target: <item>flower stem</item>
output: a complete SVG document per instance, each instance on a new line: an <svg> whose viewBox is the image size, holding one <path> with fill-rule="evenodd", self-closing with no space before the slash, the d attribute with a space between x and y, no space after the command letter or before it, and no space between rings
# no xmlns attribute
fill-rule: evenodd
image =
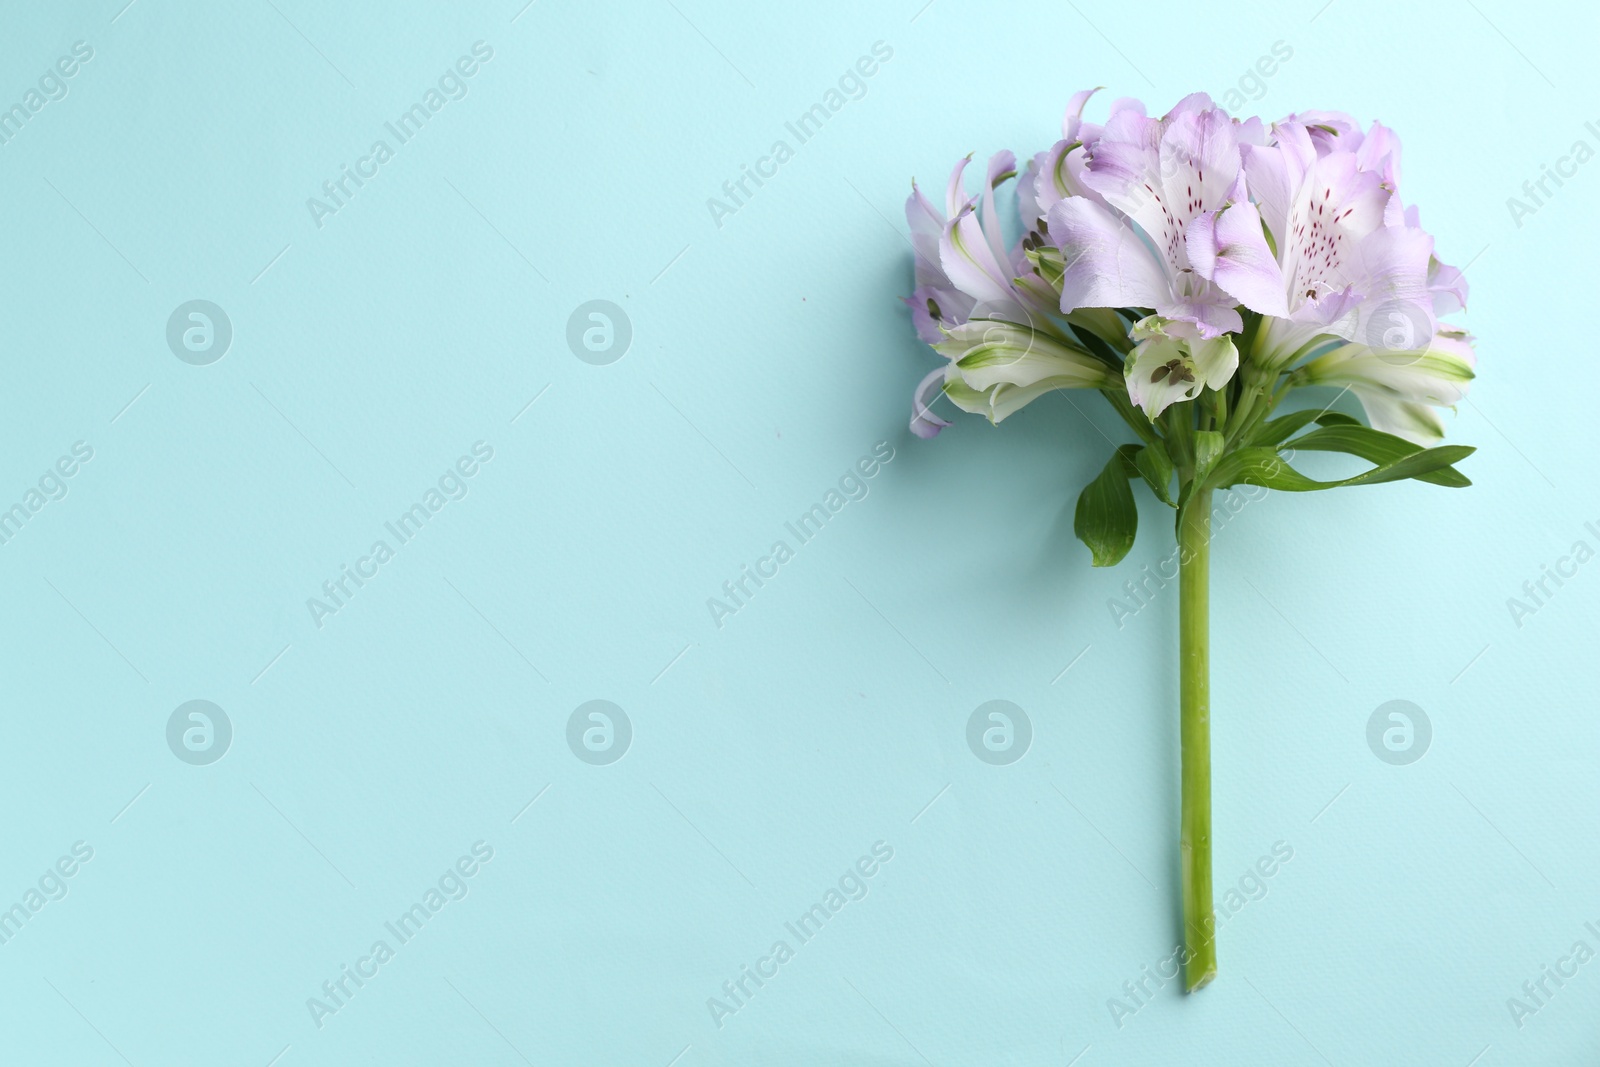
<svg viewBox="0 0 1600 1067"><path fill-rule="evenodd" d="M1209 666L1209 566L1211 489L1195 491L1179 511L1177 526L1179 548L1180 624L1181 856L1182 897L1187 955L1185 986L1188 992L1196 991L1216 977L1216 957L1211 838L1211 794Z"/></svg>

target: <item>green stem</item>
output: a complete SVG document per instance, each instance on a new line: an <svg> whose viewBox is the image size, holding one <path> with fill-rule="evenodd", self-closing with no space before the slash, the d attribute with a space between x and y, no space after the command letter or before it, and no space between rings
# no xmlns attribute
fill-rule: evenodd
<svg viewBox="0 0 1600 1067"><path fill-rule="evenodd" d="M1187 949L1186 990L1192 993L1213 980L1217 971L1212 867L1209 663L1209 569L1211 489L1199 489L1180 509L1177 522L1180 569L1180 643L1181 829L1181 868L1183 911Z"/></svg>

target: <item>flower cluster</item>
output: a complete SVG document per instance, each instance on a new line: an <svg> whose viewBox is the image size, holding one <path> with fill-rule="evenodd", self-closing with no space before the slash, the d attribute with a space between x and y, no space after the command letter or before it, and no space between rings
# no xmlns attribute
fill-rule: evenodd
<svg viewBox="0 0 1600 1067"><path fill-rule="evenodd" d="M1434 445L1444 435L1437 411L1463 398L1476 366L1471 337L1442 319L1465 306L1463 274L1434 257L1433 240L1399 194L1400 144L1391 130L1334 112L1303 112L1270 124L1232 118L1202 93L1186 97L1164 116L1152 119L1137 100L1117 100L1103 126L1084 121L1090 90L1070 99L1060 140L1019 169L1011 152L989 159L980 196L968 197L963 180L971 157L955 165L941 212L914 184L906 209L915 251L916 288L907 302L917 334L946 360L916 388L911 430L925 438L949 425L930 406L938 395L996 422L1055 389L1094 389L1106 398L1138 439L1120 446L1078 497L1073 528L1099 566L1115 565L1131 551L1139 522L1132 484L1140 481L1177 515L1181 785L1180 861L1186 990L1200 990L1217 974L1211 850L1209 558L1213 491L1242 483L1295 492L1414 479L1451 488L1471 484L1453 465L1474 452L1468 445ZM1319 481L1290 466L1291 457L1317 451L1343 453L1372 465L1349 478ZM1014 177L1017 241L1002 233L998 189ZM1290 394L1305 386L1337 386L1338 393L1274 414ZM1331 410L1347 390L1360 401L1367 422Z"/></svg>
<svg viewBox="0 0 1600 1067"><path fill-rule="evenodd" d="M1202 93L1187 97L1161 118L1150 117L1136 99L1116 100L1103 126L1083 120L1093 89L1071 97L1060 140L1019 169L1010 151L989 159L980 196L968 197L963 180L971 156L955 165L940 209L915 185L905 207L915 249L916 289L907 301L918 335L947 360L915 389L911 428L929 438L949 424L931 408L938 394L996 422L1054 388L1101 390L1149 445L1176 433L1219 431L1228 452L1282 444L1260 435L1273 408L1292 389L1313 384L1348 388L1364 408L1370 428L1353 452L1381 465L1395 460L1396 440L1417 449L1444 436L1436 409L1455 405L1465 394L1475 363L1471 336L1441 319L1464 306L1467 285L1460 272L1435 258L1432 239L1399 192L1400 144L1393 132L1377 122L1365 130L1347 114L1309 110L1272 123L1231 117ZM1013 177L1020 238L1009 244L1003 235L997 193Z"/></svg>

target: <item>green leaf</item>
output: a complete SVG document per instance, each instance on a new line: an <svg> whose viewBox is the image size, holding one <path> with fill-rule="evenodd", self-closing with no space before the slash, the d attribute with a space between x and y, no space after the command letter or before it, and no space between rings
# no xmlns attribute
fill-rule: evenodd
<svg viewBox="0 0 1600 1067"><path fill-rule="evenodd" d="M1421 446L1396 436L1352 422L1335 422L1290 441L1283 447L1298 450L1344 452L1382 466L1422 451ZM1469 486L1471 481L1452 467L1447 466L1440 469L1412 476L1419 480L1448 487L1460 488Z"/></svg>
<svg viewBox="0 0 1600 1067"><path fill-rule="evenodd" d="M1170 496L1170 488L1174 471L1174 467L1163 445L1158 441L1142 448L1134 454L1133 461L1139 475L1141 475L1154 492L1158 499L1170 506L1176 506Z"/></svg>
<svg viewBox="0 0 1600 1067"><path fill-rule="evenodd" d="M1254 446L1239 449L1225 457L1212 471L1209 488L1222 488L1239 483L1253 484L1286 491L1308 491L1330 487L1322 483L1305 477L1288 465L1273 447Z"/></svg>
<svg viewBox="0 0 1600 1067"><path fill-rule="evenodd" d="M1286 491L1311 491L1416 478L1438 471L1446 470L1475 451L1474 447L1455 445L1416 451L1351 478L1329 482L1314 480L1295 470L1271 447L1252 447L1239 450L1223 458L1214 469L1209 483L1213 489L1243 482Z"/></svg>
<svg viewBox="0 0 1600 1067"><path fill-rule="evenodd" d="M1098 476L1084 488L1077 501L1074 520L1074 534L1091 549L1093 566L1113 566L1127 555L1136 538L1137 511L1128 477L1137 469L1135 455L1142 446L1124 445L1119 448Z"/></svg>
<svg viewBox="0 0 1600 1067"><path fill-rule="evenodd" d="M1308 409L1295 412L1267 421L1258 427L1250 439L1250 444L1262 446L1275 446L1281 443L1316 419L1318 412Z"/></svg>
<svg viewBox="0 0 1600 1067"><path fill-rule="evenodd" d="M1425 474L1449 469L1456 463L1473 454L1476 450L1474 446L1450 445L1421 450L1413 453L1391 463L1380 465L1372 470L1334 484L1343 485L1375 484L1420 477Z"/></svg>
<svg viewBox="0 0 1600 1067"><path fill-rule="evenodd" d="M1336 425L1364 425L1356 419L1341 413L1306 409L1273 419L1261 425L1251 437L1250 443L1257 445L1278 445L1314 421L1324 426Z"/></svg>

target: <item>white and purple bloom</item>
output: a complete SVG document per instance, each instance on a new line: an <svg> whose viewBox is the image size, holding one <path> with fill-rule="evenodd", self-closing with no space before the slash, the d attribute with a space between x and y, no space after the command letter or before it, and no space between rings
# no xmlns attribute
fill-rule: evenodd
<svg viewBox="0 0 1600 1067"><path fill-rule="evenodd" d="M1193 399L1205 388L1223 389L1238 368L1238 352L1230 336L1206 337L1196 324L1183 320L1165 320L1158 316L1152 316L1134 324L1131 332L1137 343L1126 364L1126 385L1130 401L1153 419L1173 403Z"/></svg>
<svg viewBox="0 0 1600 1067"><path fill-rule="evenodd" d="M964 410L984 413L997 422L1038 396L1058 388L1099 386L1109 381L1105 363L1088 354L1050 323L1057 295L1029 260L1024 242L1006 247L995 201L998 185L1016 175L1015 155L1004 150L989 158L981 196L967 198L962 181L970 156L955 164L947 185L945 213L941 214L915 185L905 207L915 255L917 288L906 301L919 337L948 359L947 365L926 375L914 391L911 431L921 437L933 437L950 423L932 411L933 400L942 392Z"/></svg>
<svg viewBox="0 0 1600 1067"><path fill-rule="evenodd" d="M1190 322L1207 339L1243 329L1237 298L1195 269L1188 242L1191 224L1243 198L1241 150L1233 121L1203 94L1193 94L1159 120L1146 117L1141 106L1119 101L1099 138L1085 152L1081 184L1097 196L1071 195L1052 204L1047 217L1050 237L1063 254L1060 309L1066 314L1081 308L1150 308L1167 320Z"/></svg>
<svg viewBox="0 0 1600 1067"><path fill-rule="evenodd" d="M949 360L918 384L912 430L928 438L949 424L928 406L939 393L996 421L1052 388L1104 387L1103 372L1123 360L1121 396L1152 420L1172 405L1227 390L1241 368L1258 390L1320 383L1347 386L1361 401L1373 426L1422 443L1443 433L1433 408L1456 404L1473 374L1471 338L1441 319L1464 307L1467 289L1460 272L1436 259L1433 240L1399 196L1401 145L1391 129L1334 111L1301 111L1272 124L1232 117L1204 94L1192 94L1157 119L1132 98L1113 101L1103 125L1084 120L1084 110L1097 89L1073 94L1063 118L1061 140L1030 159L1015 188L1021 241L1008 246L1002 237L995 190L1016 173L1016 157L1004 151L990 158L981 195L969 198L961 186L967 159L952 171L942 213L914 186L906 208L916 254L916 289L908 300L917 334ZM999 339L974 360L962 362L985 336Z"/></svg>
<svg viewBox="0 0 1600 1067"><path fill-rule="evenodd" d="M1348 387L1361 404L1374 428L1426 446L1442 439L1445 431L1434 408L1454 406L1464 398L1475 373L1476 359L1470 334L1452 328L1443 330L1407 352L1355 343L1343 344L1309 361L1295 372L1302 383Z"/></svg>
<svg viewBox="0 0 1600 1067"><path fill-rule="evenodd" d="M1412 330L1406 349L1433 335L1437 326L1428 281L1433 239L1400 210L1396 188L1399 147L1394 135L1376 123L1369 135L1347 132L1350 124L1310 126L1289 119L1273 125L1271 145L1245 147L1245 174L1255 213L1271 238L1276 254L1263 260L1255 249L1247 256L1235 255L1217 241L1218 261L1213 276L1246 307L1267 317L1249 356L1267 370L1284 370L1325 341L1368 339L1376 346L1399 318Z"/></svg>

